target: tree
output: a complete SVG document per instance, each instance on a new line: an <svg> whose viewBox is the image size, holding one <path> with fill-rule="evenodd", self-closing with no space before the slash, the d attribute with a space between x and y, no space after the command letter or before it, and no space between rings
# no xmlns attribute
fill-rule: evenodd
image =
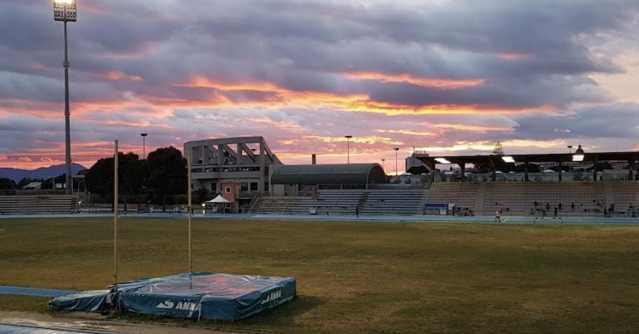
<svg viewBox="0 0 639 334"><path fill-rule="evenodd" d="M16 184L13 180L5 178L0 178L0 190L15 190L16 188Z"/></svg>
<svg viewBox="0 0 639 334"><path fill-rule="evenodd" d="M154 151L149 154L147 159L149 174L149 178L148 182L149 186L157 200L163 205L163 212L166 208L167 196L186 193L187 183L187 176L186 161L183 157L180 151L173 147L161 148Z"/></svg>
<svg viewBox="0 0 639 334"><path fill-rule="evenodd" d="M113 171L114 159L112 158L104 158L97 161L87 172L85 176L86 185L89 192L105 197L113 195Z"/></svg>
<svg viewBox="0 0 639 334"><path fill-rule="evenodd" d="M119 191L125 206L125 211L128 211L128 204L130 196L141 194L146 187L148 176L147 161L139 159L139 156L133 153L129 153L125 155L119 154L119 181L120 186Z"/></svg>
<svg viewBox="0 0 639 334"><path fill-rule="evenodd" d="M119 170L118 174L119 180L119 192L125 205L125 210L127 209L129 196L140 194L144 189L148 174L145 161L139 160L139 156L133 153L126 153L128 154L119 153ZM104 198L113 199L113 193L114 159L111 157L98 160L86 173L85 178L87 189L91 192L99 195Z"/></svg>

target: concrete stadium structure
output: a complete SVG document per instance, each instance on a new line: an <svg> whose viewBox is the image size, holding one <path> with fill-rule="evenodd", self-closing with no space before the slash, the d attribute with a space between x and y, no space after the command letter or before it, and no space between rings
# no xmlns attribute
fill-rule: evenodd
<svg viewBox="0 0 639 334"><path fill-rule="evenodd" d="M581 147L573 154L541 154L505 155L501 152L489 155L433 157L424 152L416 152L405 160L408 173L394 178L387 176L380 164L316 164L300 165L284 165L268 147L263 137L213 139L185 143L185 151L192 155L194 189L207 189L237 203L234 212L251 212L268 214L333 215L421 215L434 213L429 208L445 208L444 213L450 215L493 215L498 211L504 215L523 216L550 215L575 216L617 216L634 217L639 214L638 152L619 152L585 153Z"/></svg>
<svg viewBox="0 0 639 334"><path fill-rule="evenodd" d="M251 201L259 195L269 191L269 176L273 167L282 164L275 154L271 151L263 137L247 137L210 139L188 142L184 144L184 153L191 156L192 180L194 191L203 190L213 194L222 194L225 198L233 203L232 211L237 212L243 206L249 205Z"/></svg>
<svg viewBox="0 0 639 334"><path fill-rule="evenodd" d="M184 143L184 153L191 156L194 189L206 188L212 192L219 193L223 191L223 185L229 183L240 184L244 192L253 193L263 193L268 190L268 178L272 166L281 165L281 161L272 152L266 143L263 137L241 137L235 138L209 139Z"/></svg>

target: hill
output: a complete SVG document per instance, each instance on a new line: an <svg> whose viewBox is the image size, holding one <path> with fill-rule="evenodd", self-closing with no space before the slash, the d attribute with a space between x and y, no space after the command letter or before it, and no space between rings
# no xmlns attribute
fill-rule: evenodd
<svg viewBox="0 0 639 334"><path fill-rule="evenodd" d="M65 174L65 165L63 164L46 167L42 167L34 170L19 169L13 168L0 168L0 178L6 178L14 180L16 182L18 182L24 178L41 179L45 179L54 177L59 176ZM77 164L72 164L72 174L75 175L79 172L86 169L84 166Z"/></svg>

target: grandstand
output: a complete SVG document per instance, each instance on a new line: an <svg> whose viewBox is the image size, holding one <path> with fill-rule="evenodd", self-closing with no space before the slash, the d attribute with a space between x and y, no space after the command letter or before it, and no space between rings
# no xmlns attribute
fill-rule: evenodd
<svg viewBox="0 0 639 334"><path fill-rule="evenodd" d="M267 196L261 197L256 205L255 212L265 214L294 214L339 215L353 215L357 214L368 215L414 215L422 213L425 193L423 189L385 189L345 190L319 190L317 199L310 196Z"/></svg>
<svg viewBox="0 0 639 334"><path fill-rule="evenodd" d="M77 211L77 198L72 195L20 195L18 196L0 196L0 214L4 215L9 214L69 214Z"/></svg>
<svg viewBox="0 0 639 334"><path fill-rule="evenodd" d="M574 154L525 154L505 156L502 151L489 155L432 157L422 152L416 152L406 160L406 170L417 176L421 175L426 182L413 182L404 185L399 177L391 185L389 178L380 176L383 171L378 164L277 166L271 175L272 191L259 198L254 207L257 213L337 215L423 215L429 207L449 208L447 213L453 215L475 215L490 216L499 211L504 215L525 216L637 216L639 204L639 187L637 167L639 152L611 152L587 153L580 147Z"/></svg>
<svg viewBox="0 0 639 334"><path fill-rule="evenodd" d="M546 215L554 215L554 208L558 207L558 214L562 216L602 216L613 204L614 210L608 214L620 216L631 216L636 215L639 202L639 182L619 182L597 183L590 182L556 183L465 183L458 182L453 183L442 182L433 184L426 192L427 204L452 204L461 209L470 209L477 215L494 215L496 211L501 209L503 214L515 216Z"/></svg>
<svg viewBox="0 0 639 334"><path fill-rule="evenodd" d="M260 213L289 214L295 214L342 215L355 215L357 209L361 204L364 193L362 190L321 190L317 199L310 196L267 196L261 197L256 205L255 212Z"/></svg>

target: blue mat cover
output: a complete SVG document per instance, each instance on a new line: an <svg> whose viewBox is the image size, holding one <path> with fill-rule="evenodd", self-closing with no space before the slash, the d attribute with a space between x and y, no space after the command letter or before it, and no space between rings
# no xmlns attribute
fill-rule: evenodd
<svg viewBox="0 0 639 334"><path fill-rule="evenodd" d="M69 311L100 312L110 308L123 312L188 319L222 320L231 321L243 319L291 300L296 296L296 282L294 278L234 275L210 273L186 273L166 277L143 279L115 285L110 291L95 291L60 297L52 300L49 305L54 309Z"/></svg>
<svg viewBox="0 0 639 334"><path fill-rule="evenodd" d="M106 302L110 294L110 290L96 290L94 291L87 291L74 293L54 298L49 304L52 309L73 312L86 312L98 313L110 310L109 309L109 303Z"/></svg>

